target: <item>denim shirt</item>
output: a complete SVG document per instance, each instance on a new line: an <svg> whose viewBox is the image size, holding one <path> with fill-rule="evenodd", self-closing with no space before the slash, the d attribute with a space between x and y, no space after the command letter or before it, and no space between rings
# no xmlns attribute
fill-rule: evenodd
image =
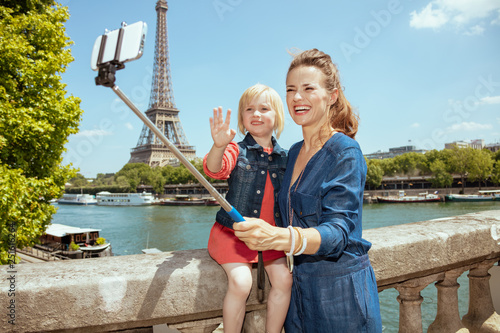
<svg viewBox="0 0 500 333"><path fill-rule="evenodd" d="M367 253L372 244L362 238L362 202L367 169L364 157L357 142L342 133L335 133L309 161L304 170L297 188L297 181L290 187L294 165L301 148L303 141L295 144L290 148L287 168L278 200L284 226L289 224L289 195L291 199L290 207L293 211L293 225L305 228L311 227L317 229L321 236L321 242L318 252L314 255L303 255L296 258L296 264L303 262L334 261L347 261L355 257L359 257Z"/></svg>
<svg viewBox="0 0 500 333"><path fill-rule="evenodd" d="M242 216L255 217L259 217L260 215L266 180L268 172L274 189L274 197L276 200L285 171L287 160L287 151L281 148L273 136L271 139L273 146L273 151L269 156L263 149L254 139L250 134L247 134L242 142L238 142L239 150L239 154L237 158L236 164L228 180L229 189L226 195L227 200ZM216 221L225 226L232 229L234 221L221 207L216 216ZM279 221L279 211L275 200L274 210L275 220L278 225Z"/></svg>

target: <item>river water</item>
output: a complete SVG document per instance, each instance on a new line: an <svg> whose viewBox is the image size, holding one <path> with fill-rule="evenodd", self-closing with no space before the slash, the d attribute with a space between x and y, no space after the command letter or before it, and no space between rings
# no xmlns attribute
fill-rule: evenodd
<svg viewBox="0 0 500 333"><path fill-rule="evenodd" d="M140 254L142 249L149 248L156 248L163 251L194 249L206 248L210 230L219 207L196 206L192 207L158 206L132 207L86 206L60 205L57 212L53 218L53 223L57 223L85 228L94 228L101 229L100 236L111 242L114 255L123 255ZM441 203L379 204L365 204L363 208L363 228L368 229L421 221L470 213L487 210L500 210L500 202L479 202L473 203L443 202ZM384 332L398 332L398 314L399 304L396 299L398 293L394 288L379 292ZM424 298L422 306L423 327L425 332L436 316L437 303L437 291L433 284L421 291ZM467 313L468 301L468 280L465 272L459 279L459 309L461 317Z"/></svg>

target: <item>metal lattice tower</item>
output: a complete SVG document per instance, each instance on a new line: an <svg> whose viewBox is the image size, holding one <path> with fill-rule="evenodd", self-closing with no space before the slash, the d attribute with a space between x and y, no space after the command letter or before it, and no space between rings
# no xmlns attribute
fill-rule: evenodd
<svg viewBox="0 0 500 333"><path fill-rule="evenodd" d="M196 158L196 153L194 146L190 146L184 133L178 115L179 111L175 106L169 60L167 25L167 21L166 14L168 9L167 0L158 0L156 4L157 20L154 65L152 85L148 110L145 112L147 116L179 150L189 159ZM177 165L179 162L175 156L148 127L144 125L136 147L131 150L131 157L128 163L145 163L151 166Z"/></svg>

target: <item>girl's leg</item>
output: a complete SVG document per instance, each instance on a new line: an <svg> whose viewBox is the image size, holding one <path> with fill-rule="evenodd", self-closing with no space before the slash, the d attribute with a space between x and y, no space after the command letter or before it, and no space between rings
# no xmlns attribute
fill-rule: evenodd
<svg viewBox="0 0 500 333"><path fill-rule="evenodd" d="M224 299L223 308L223 324L225 333L240 333L241 331L245 314L246 302L252 287L251 264L245 263L228 263L221 265L227 274L228 280L228 290Z"/></svg>
<svg viewBox="0 0 500 333"><path fill-rule="evenodd" d="M271 333L280 333L282 329L287 313L290 301L292 282L292 275L289 271L286 264L286 258L280 258L273 261L265 262L265 268L269 278L271 286L267 302L267 311L266 332Z"/></svg>

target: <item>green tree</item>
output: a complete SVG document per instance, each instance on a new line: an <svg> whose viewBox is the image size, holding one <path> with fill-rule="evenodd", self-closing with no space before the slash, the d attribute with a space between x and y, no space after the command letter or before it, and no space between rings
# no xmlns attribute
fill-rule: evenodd
<svg viewBox="0 0 500 333"><path fill-rule="evenodd" d="M150 166L146 164L142 163L128 163L123 166L122 169L115 174L115 178L117 179L122 176L124 176L128 182L129 186L128 191L131 192L136 192L138 186L142 184L147 185L151 185L152 177L152 171Z"/></svg>
<svg viewBox="0 0 500 333"><path fill-rule="evenodd" d="M419 169L422 175L432 175L431 166L436 160L441 160L442 162L442 155L441 151L435 150L436 149L428 151L422 156L424 156L424 160L422 162L419 166Z"/></svg>
<svg viewBox="0 0 500 333"><path fill-rule="evenodd" d="M395 163L394 158L390 158L386 159L380 160L380 166L382 167L384 174L384 176L391 177L395 176L396 173L399 172L398 168Z"/></svg>
<svg viewBox="0 0 500 333"><path fill-rule="evenodd" d="M165 184L178 184L179 182L176 175L175 170L175 169L177 169L170 165L165 165L167 166L161 167L161 171L163 178L164 176Z"/></svg>
<svg viewBox="0 0 500 333"><path fill-rule="evenodd" d="M412 153L410 152L394 157L394 165L396 166L396 170L408 176L409 177L414 174L417 169L417 166L423 163L425 159L424 155L416 153Z"/></svg>
<svg viewBox="0 0 500 333"><path fill-rule="evenodd" d="M496 162L492 171L492 175L491 179L495 185L500 185L500 161L496 161Z"/></svg>
<svg viewBox="0 0 500 333"><path fill-rule="evenodd" d="M116 185L120 186L124 187L122 186L126 186L128 187L130 185L126 177L124 176L119 176L117 177L116 178Z"/></svg>
<svg viewBox="0 0 500 333"><path fill-rule="evenodd" d="M74 187L83 187L88 185L88 182L84 176L79 173L77 173L75 177L71 178L68 182Z"/></svg>
<svg viewBox="0 0 500 333"><path fill-rule="evenodd" d="M445 187L450 186L453 182L453 178L451 174L447 172L445 163L439 159L435 159L431 164L429 168L433 176L429 179L434 187Z"/></svg>
<svg viewBox="0 0 500 333"><path fill-rule="evenodd" d="M175 168L178 176L179 182L179 183L186 184L191 183L196 180L195 179L189 171L184 165L181 165Z"/></svg>
<svg viewBox="0 0 500 333"><path fill-rule="evenodd" d="M493 164L492 153L488 150L474 150L471 155L471 166L468 177L470 181L479 181L479 189L481 189L481 184L488 179L491 175L493 168Z"/></svg>
<svg viewBox="0 0 500 333"><path fill-rule="evenodd" d="M474 160L474 149L470 147L464 148L459 148L456 144L454 147L448 151L449 157L449 170L453 173L459 174L461 176L462 190L463 194L465 187L465 181L466 177L471 170L473 166Z"/></svg>
<svg viewBox="0 0 500 333"><path fill-rule="evenodd" d="M95 180L93 181L92 185L95 186L107 186L116 185L115 179L115 175L112 173L108 173L106 174L102 173L98 173Z"/></svg>
<svg viewBox="0 0 500 333"><path fill-rule="evenodd" d="M500 161L500 150L498 151L493 154L493 158L496 162Z"/></svg>
<svg viewBox="0 0 500 333"><path fill-rule="evenodd" d="M162 173L161 168L158 167L152 168L149 178L148 186L149 185L153 186L153 191L158 194L163 194L164 190L165 180L165 178Z"/></svg>
<svg viewBox="0 0 500 333"><path fill-rule="evenodd" d="M203 175L205 179L211 179L204 174L203 165L203 159L199 158L195 158L195 159L190 160L191 164ZM183 165L179 167L185 170L182 171L185 176L187 180L186 183L199 183L199 182L195 176Z"/></svg>
<svg viewBox="0 0 500 333"><path fill-rule="evenodd" d="M376 188L380 186L382 182L384 172L380 164L381 164L379 160L370 160L366 159L367 166L367 170L366 183L370 186Z"/></svg>
<svg viewBox="0 0 500 333"><path fill-rule="evenodd" d="M81 100L72 96L66 96L65 85L61 81L61 75L73 59L69 47L71 43L65 32L64 23L69 16L67 8L62 7L52 0L12 0L2 2L0 6L0 200L0 263L5 263L11 260L8 251L15 237L15 245L19 248L31 245L43 234L56 209L47 201L61 196L66 181L75 175L75 170L68 166L62 166L62 154L69 135L77 132L82 111L79 106ZM15 225L15 232L9 227Z"/></svg>

